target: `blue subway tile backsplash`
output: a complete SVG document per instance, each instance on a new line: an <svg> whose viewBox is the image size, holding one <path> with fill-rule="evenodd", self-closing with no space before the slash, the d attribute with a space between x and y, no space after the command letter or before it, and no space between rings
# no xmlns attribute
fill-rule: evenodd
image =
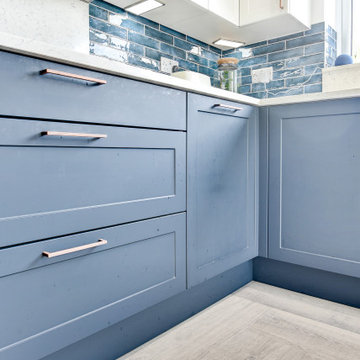
<svg viewBox="0 0 360 360"><path fill-rule="evenodd" d="M325 24L324 22L320 22L322 23L313 24L309 30L305 31L304 35L311 35L317 33L321 33L325 31Z"/></svg>
<svg viewBox="0 0 360 360"><path fill-rule="evenodd" d="M109 24L110 23L105 22L93 17L90 17L90 28L96 30L97 30L110 35L114 35L125 39L127 35L127 30L123 28Z"/></svg>
<svg viewBox="0 0 360 360"><path fill-rule="evenodd" d="M322 84L320 83L317 84L305 85L305 93L310 93L321 92L322 90Z"/></svg>
<svg viewBox="0 0 360 360"><path fill-rule="evenodd" d="M285 80L274 80L272 81L271 81L267 83L266 84L266 89L274 89L283 88L285 83Z"/></svg>
<svg viewBox="0 0 360 360"><path fill-rule="evenodd" d="M145 30L145 34L148 36L163 42L169 44L173 45L173 36L163 32L155 29L151 27L146 27Z"/></svg>
<svg viewBox="0 0 360 360"><path fill-rule="evenodd" d="M336 31L323 23L313 24L308 31L292 34L263 42L245 46L245 47L223 52L223 57L236 57L240 59L240 68L238 72L238 76L239 92L258 98L262 98L302 94L314 92L318 92L322 90L322 69L326 66L333 66L336 56ZM253 82L252 71L262 68L272 68L272 81L265 83L257 83ZM250 92L248 86L251 86Z"/></svg>
<svg viewBox="0 0 360 360"><path fill-rule="evenodd" d="M255 56L270 53L277 51L284 50L285 48L285 42L279 42L272 44L268 45L260 46L253 49L253 55Z"/></svg>
<svg viewBox="0 0 360 360"><path fill-rule="evenodd" d="M95 5L110 11L114 13L116 13L125 14L125 10L122 9L116 6L109 3L105 2L101 0L95 0L90 4Z"/></svg>
<svg viewBox="0 0 360 360"><path fill-rule="evenodd" d="M153 49L159 50L160 48L160 42L154 39L147 36L143 35L133 32L129 32L128 34L128 38L129 42L131 42L146 46Z"/></svg>
<svg viewBox="0 0 360 360"><path fill-rule="evenodd" d="M222 55L222 51L198 40L145 18L129 13L122 9L100 0L94 0L90 5L89 15L90 33L90 53L156 71L160 71L160 65L161 57L171 58L179 62L179 67L184 69L202 73L211 77L213 85L219 86L219 79L216 62Z"/></svg>
<svg viewBox="0 0 360 360"><path fill-rule="evenodd" d="M258 92L266 90L265 89L265 84L263 83L256 83L252 85L252 89L254 92Z"/></svg>
<svg viewBox="0 0 360 360"><path fill-rule="evenodd" d="M301 67L292 69L287 70L283 70L275 71L273 74L273 78L274 80L279 79L291 78L301 76L304 74L304 69Z"/></svg>
<svg viewBox="0 0 360 360"><path fill-rule="evenodd" d="M315 63L319 63L324 61L324 53L323 52L316 54L312 55L302 56L296 57L286 60L286 66L289 68L314 64Z"/></svg>
<svg viewBox="0 0 360 360"><path fill-rule="evenodd" d="M174 37L177 37L181 39L186 40L186 35L178 32L178 31L172 29L162 25L160 25L160 30L174 36ZM175 40L177 38L174 38L174 39Z"/></svg>
<svg viewBox="0 0 360 360"><path fill-rule="evenodd" d="M90 5L89 15L90 35L90 53L159 72L161 57L171 58L179 62L179 67L184 69L202 73L211 76L212 86L220 86L219 75L217 69L217 60L221 57L235 57L239 59L238 80L238 92L244 94L258 98L266 98L317 92L322 91L322 68L334 65L337 51L337 35L334 29L322 22L311 26L309 30L247 45L240 48L223 51L187 35L142 17L127 12L120 8L100 0L95 0ZM272 68L272 80L265 82L254 82L255 78L251 71L262 68Z"/></svg>
<svg viewBox="0 0 360 360"><path fill-rule="evenodd" d="M90 6L89 11L89 15L100 19L107 20L108 16L108 12L105 10L99 7L95 6Z"/></svg>
<svg viewBox="0 0 360 360"><path fill-rule="evenodd" d="M294 58L295 57L302 56L304 52L304 49L301 47L300 47L292 49L278 52L274 52L268 55L268 62L276 61L284 59Z"/></svg>
<svg viewBox="0 0 360 360"><path fill-rule="evenodd" d="M308 65L304 67L304 71L305 75L307 75L319 73L321 74L322 70L323 67L324 69L324 63L320 63L318 64Z"/></svg>
<svg viewBox="0 0 360 360"><path fill-rule="evenodd" d="M238 63L240 67L248 67L254 65L267 63L267 55L255 57L253 57L245 59L242 58L242 54L239 56L238 56L239 54L237 53L235 53L230 56L232 57L241 57L239 58L242 59Z"/></svg>
<svg viewBox="0 0 360 360"><path fill-rule="evenodd" d="M313 54L322 53L324 50L324 43L323 41L311 45L305 46L305 55L309 55Z"/></svg>
<svg viewBox="0 0 360 360"><path fill-rule="evenodd" d="M318 34L310 35L306 35L301 37L286 41L286 48L288 49L302 46L311 44L320 43L324 41L324 33L320 33Z"/></svg>

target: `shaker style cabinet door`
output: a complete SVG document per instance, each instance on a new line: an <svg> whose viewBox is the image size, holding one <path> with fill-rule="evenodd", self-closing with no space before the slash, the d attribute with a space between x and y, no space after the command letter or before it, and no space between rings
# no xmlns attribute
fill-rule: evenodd
<svg viewBox="0 0 360 360"><path fill-rule="evenodd" d="M269 107L269 256L273 259L344 274L352 276L360 277L360 106L359 98L273 107Z"/></svg>
<svg viewBox="0 0 360 360"><path fill-rule="evenodd" d="M190 94L188 104L188 192L187 213L188 235L188 286L190 287L219 274L245 261L257 256L257 138L258 125L257 110L250 106L198 95Z"/></svg>

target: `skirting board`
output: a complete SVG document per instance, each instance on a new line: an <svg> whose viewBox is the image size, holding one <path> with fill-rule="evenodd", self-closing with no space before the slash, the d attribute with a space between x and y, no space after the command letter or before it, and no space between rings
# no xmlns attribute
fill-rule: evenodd
<svg viewBox="0 0 360 360"><path fill-rule="evenodd" d="M360 279L357 278L320 270L282 262L259 257L253 261L254 266L253 270L254 276L254 280L275 286L298 292L351 306L360 308Z"/></svg>

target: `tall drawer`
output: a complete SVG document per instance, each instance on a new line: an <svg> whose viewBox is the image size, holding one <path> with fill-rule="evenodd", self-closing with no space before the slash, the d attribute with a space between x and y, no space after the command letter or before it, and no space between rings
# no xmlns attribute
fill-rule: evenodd
<svg viewBox="0 0 360 360"><path fill-rule="evenodd" d="M136 313L185 289L185 214L178 214L84 233L0 250L0 292L1 296L0 317L0 358L10 360L21 359L36 360L41 358ZM76 251L73 247L85 246L99 243L101 246ZM59 251L69 250L74 252L57 256ZM49 258L43 255L44 251L56 256Z"/></svg>
<svg viewBox="0 0 360 360"><path fill-rule="evenodd" d="M147 127L186 130L186 92L168 88L66 65L15 54L6 52L0 52L0 89L1 97L0 114L8 116L21 116L47 119L70 120L74 121ZM64 72L76 76L72 78L51 74L40 75L41 71L47 69ZM98 85L94 82L76 78L78 75L106 81L106 84Z"/></svg>
<svg viewBox="0 0 360 360"><path fill-rule="evenodd" d="M76 124L32 120L8 119L0 119L0 183L1 193L0 220L0 247L59 236L112 225L184 211L186 207L186 136L184 132Z"/></svg>

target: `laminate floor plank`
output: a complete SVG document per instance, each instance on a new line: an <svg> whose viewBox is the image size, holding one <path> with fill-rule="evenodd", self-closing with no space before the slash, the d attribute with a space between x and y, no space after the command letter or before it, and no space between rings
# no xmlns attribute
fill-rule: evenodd
<svg viewBox="0 0 360 360"><path fill-rule="evenodd" d="M154 339L120 358L122 360L360 360L360 310L320 299L259 283L251 283Z"/></svg>
<svg viewBox="0 0 360 360"><path fill-rule="evenodd" d="M359 309L339 304L321 299L298 293L256 282L252 282L234 293L233 295L258 303L262 304L315 320L360 334L360 313Z"/></svg>

